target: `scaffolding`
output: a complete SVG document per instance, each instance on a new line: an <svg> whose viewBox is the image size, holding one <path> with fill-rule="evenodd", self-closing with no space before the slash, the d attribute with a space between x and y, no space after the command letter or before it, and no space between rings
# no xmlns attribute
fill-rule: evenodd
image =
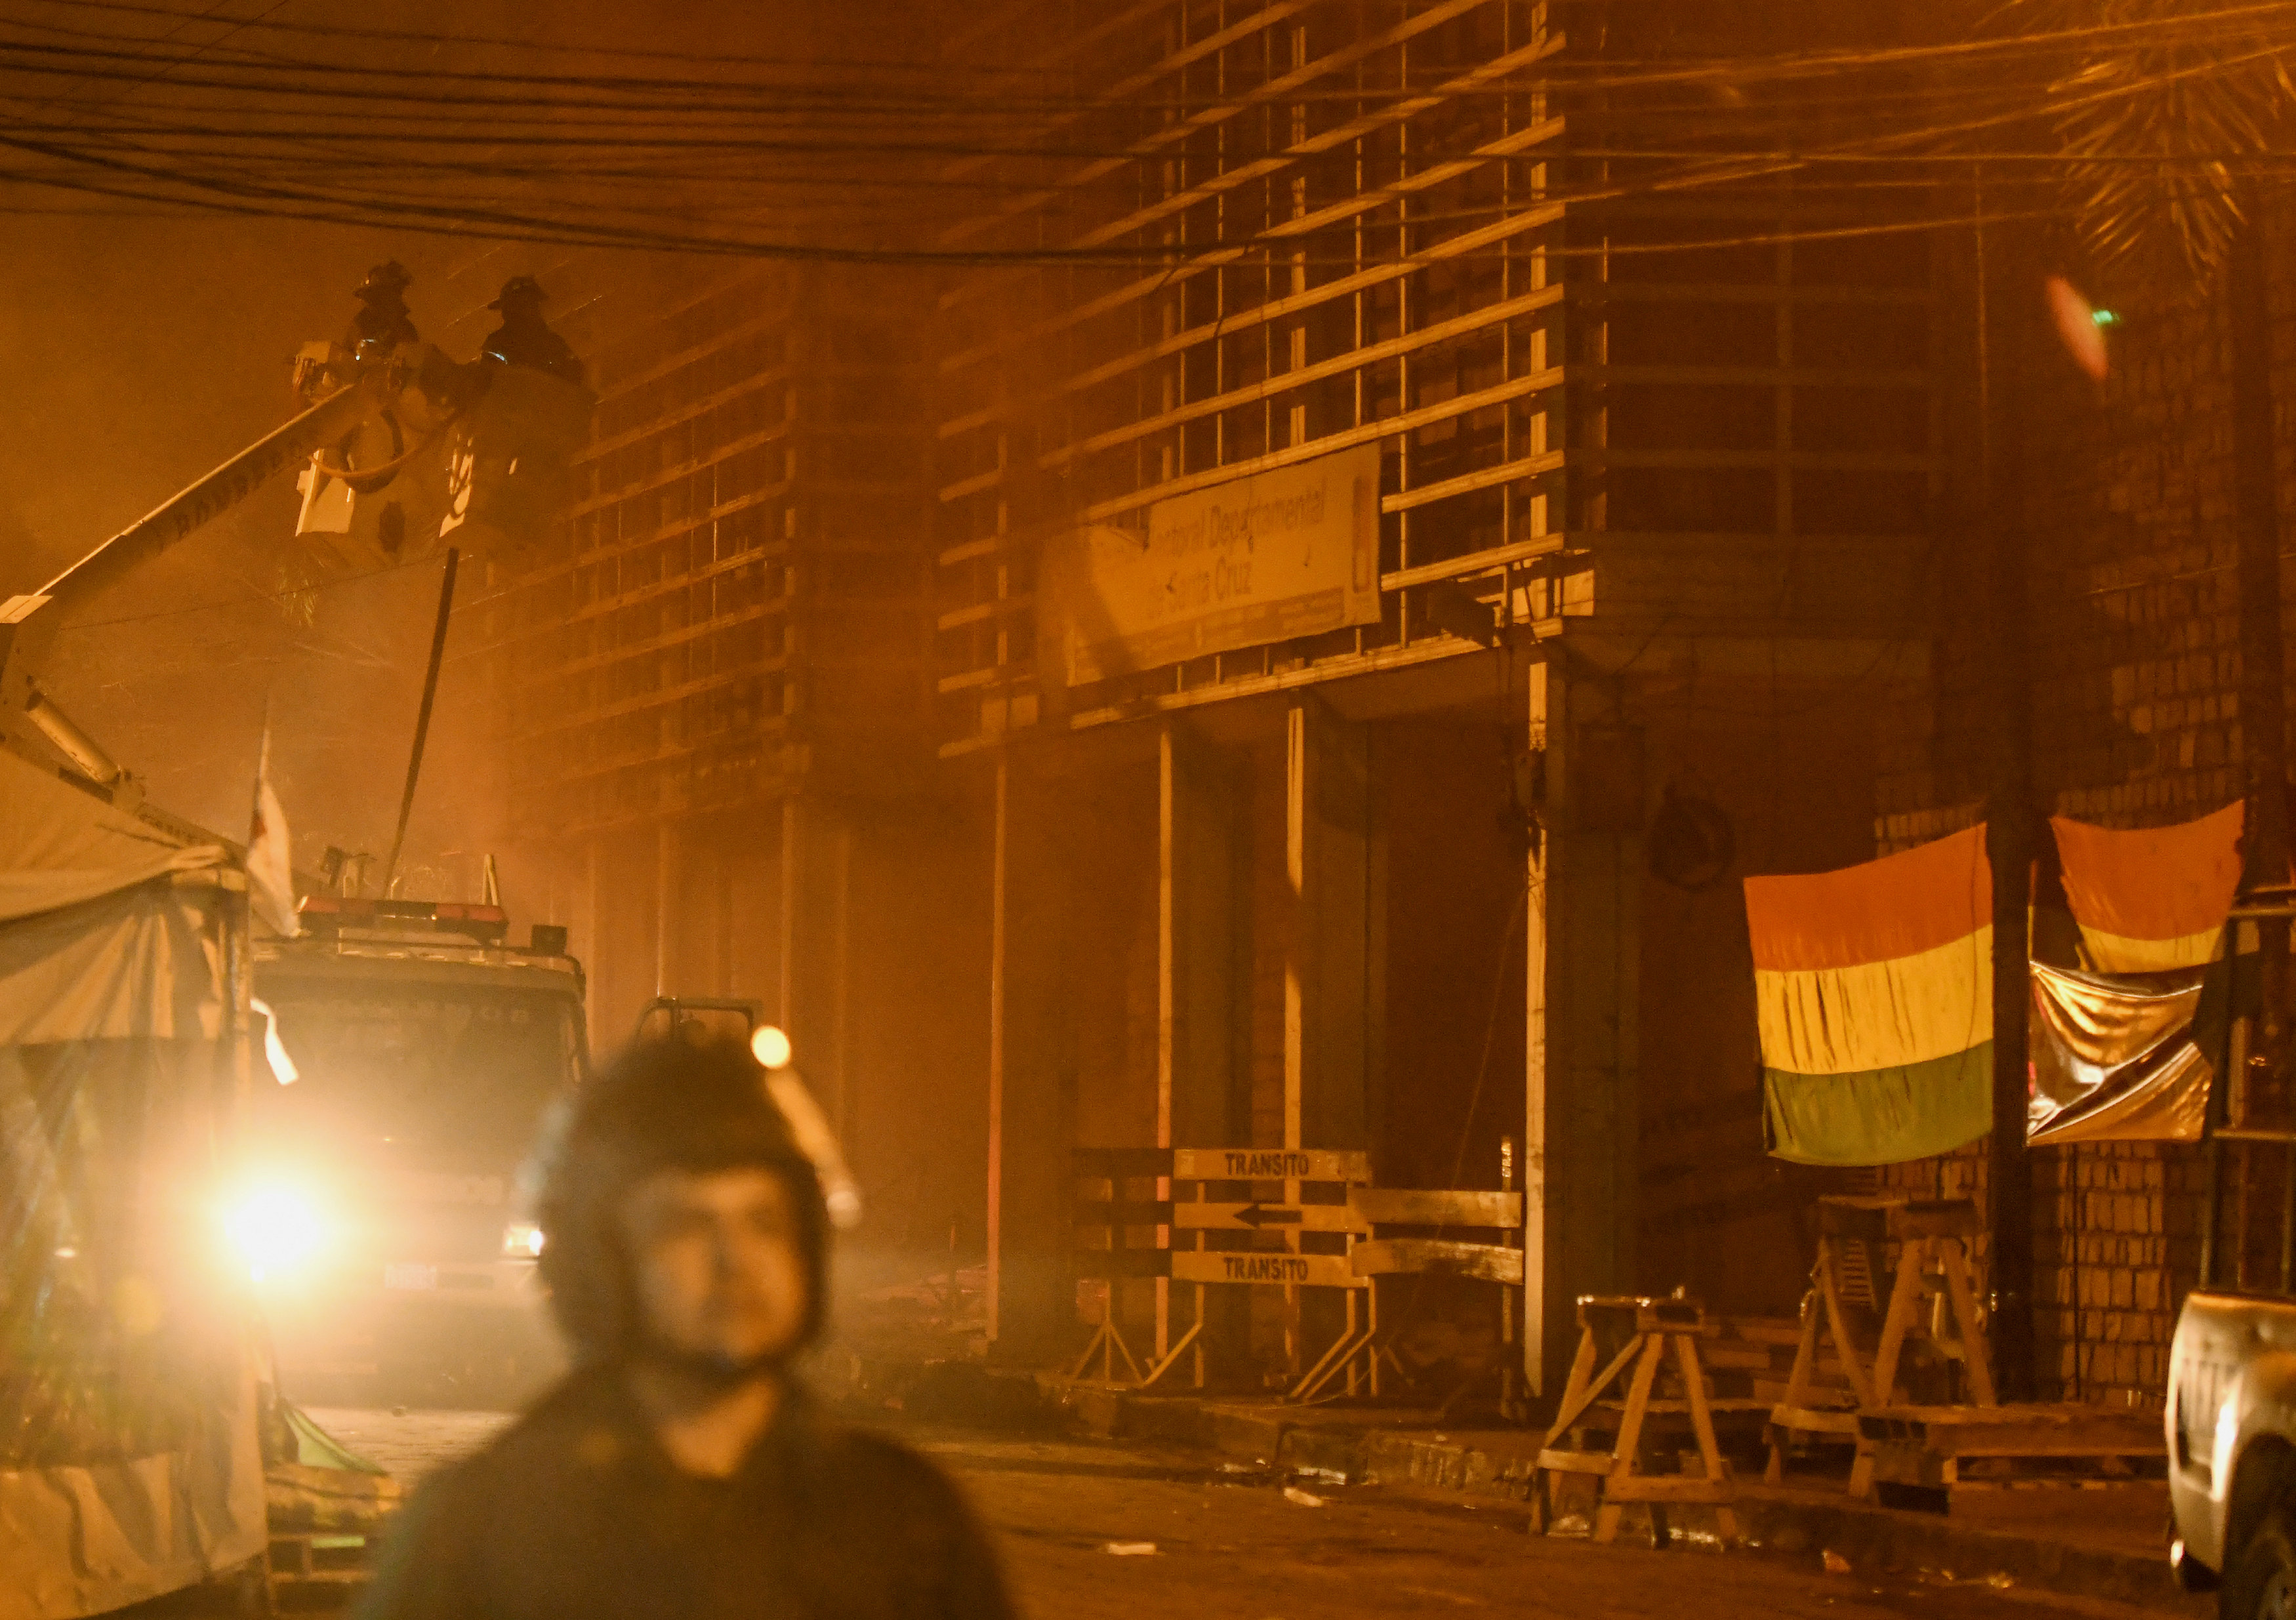
<svg viewBox="0 0 2296 1620"><path fill-rule="evenodd" d="M1602 87L1587 64L1651 48L1600 4L1558 10L1521 0L1382 5L1276 4L1142 5L1086 27L1051 4L1011 5L953 48L1011 60L1067 86L1079 103L1045 138L1124 158L1001 160L1016 200L949 233L947 245L1133 250L1146 267L985 270L949 290L939 312L939 679L944 753L961 753L1059 712L1069 727L1447 657L1488 643L1504 625L1554 632L1567 615L1822 622L1834 637L1888 622L1934 516L1942 476L1927 255L1918 241L1829 235L1857 205L1767 179L1710 185L1685 198L1636 188L1660 163L1584 154L1653 109ZM1140 525L1155 502L1364 443L1382 446L1381 622L1063 690L1036 664L1038 559L1046 538L1089 525Z"/></svg>
<svg viewBox="0 0 2296 1620"><path fill-rule="evenodd" d="M545 841L767 803L811 785L832 792L897 791L927 757L925 569L916 536L925 515L917 333L865 278L775 265L690 280L667 308L621 297L622 331L608 335L594 360L600 396L591 444L576 462L576 496L550 556L534 560L489 601L483 642L499 659L519 832Z"/></svg>

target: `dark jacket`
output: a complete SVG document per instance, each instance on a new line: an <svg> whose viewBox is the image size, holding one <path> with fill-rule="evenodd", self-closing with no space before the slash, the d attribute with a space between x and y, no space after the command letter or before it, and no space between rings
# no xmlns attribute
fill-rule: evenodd
<svg viewBox="0 0 2296 1620"><path fill-rule="evenodd" d="M482 344L480 361L492 359L506 364L531 368L578 386L584 382L584 368L564 340L537 315L522 314L517 316L505 315L502 325Z"/></svg>
<svg viewBox="0 0 2296 1620"><path fill-rule="evenodd" d="M793 1395L732 1479L700 1479L679 1471L662 1451L618 1376L578 1372L482 1452L440 1472L418 1491L386 1543L377 1575L357 1607L356 1620L703 1620L746 1615L801 1620L913 1616L917 1620L1007 1620L1011 1613L995 1557L953 1485L930 1463L890 1440L830 1424Z"/></svg>

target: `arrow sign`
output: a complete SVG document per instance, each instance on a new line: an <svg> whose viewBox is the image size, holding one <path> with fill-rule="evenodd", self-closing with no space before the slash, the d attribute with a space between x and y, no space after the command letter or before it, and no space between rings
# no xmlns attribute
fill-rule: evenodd
<svg viewBox="0 0 2296 1620"><path fill-rule="evenodd" d="M1279 1227L1307 1231L1351 1232L1368 1237L1370 1223L1343 1204L1289 1205L1263 1203L1217 1203L1180 1199L1168 1205L1169 1223L1177 1231L1250 1231Z"/></svg>

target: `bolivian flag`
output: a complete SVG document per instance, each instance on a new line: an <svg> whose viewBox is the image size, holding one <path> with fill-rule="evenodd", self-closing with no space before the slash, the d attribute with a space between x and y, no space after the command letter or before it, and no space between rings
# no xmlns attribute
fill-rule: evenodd
<svg viewBox="0 0 2296 1620"><path fill-rule="evenodd" d="M2244 806L2238 801L2202 820L2154 829L2117 831L2062 818L2052 818L2068 901L2080 929L2084 948L2094 970L2107 974L2148 973L2205 965L2219 956L2224 926L2239 886Z"/></svg>
<svg viewBox="0 0 2296 1620"><path fill-rule="evenodd" d="M1904 853L1849 869L1812 875L1746 879L1771 1153L1793 1162L1848 1166L1894 1163L1948 1151L1985 1135L1991 1127L1991 881L1982 825Z"/></svg>

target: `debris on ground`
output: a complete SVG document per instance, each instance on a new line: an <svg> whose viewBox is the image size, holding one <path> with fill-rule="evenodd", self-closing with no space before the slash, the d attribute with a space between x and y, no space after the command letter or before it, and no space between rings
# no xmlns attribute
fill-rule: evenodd
<svg viewBox="0 0 2296 1620"><path fill-rule="evenodd" d="M1157 1544L1152 1542L1110 1542L1103 1545L1100 1550L1107 1554L1122 1557L1128 1556L1152 1556L1158 1552Z"/></svg>
<svg viewBox="0 0 2296 1620"><path fill-rule="evenodd" d="M1821 1554L1823 1566L1827 1574L1846 1575L1851 1573L1851 1565L1847 1559L1830 1549L1824 1549Z"/></svg>
<svg viewBox="0 0 2296 1620"><path fill-rule="evenodd" d="M1307 1507L1319 1507L1324 1505L1324 1499L1288 1485L1283 1491L1283 1498L1298 1505Z"/></svg>

